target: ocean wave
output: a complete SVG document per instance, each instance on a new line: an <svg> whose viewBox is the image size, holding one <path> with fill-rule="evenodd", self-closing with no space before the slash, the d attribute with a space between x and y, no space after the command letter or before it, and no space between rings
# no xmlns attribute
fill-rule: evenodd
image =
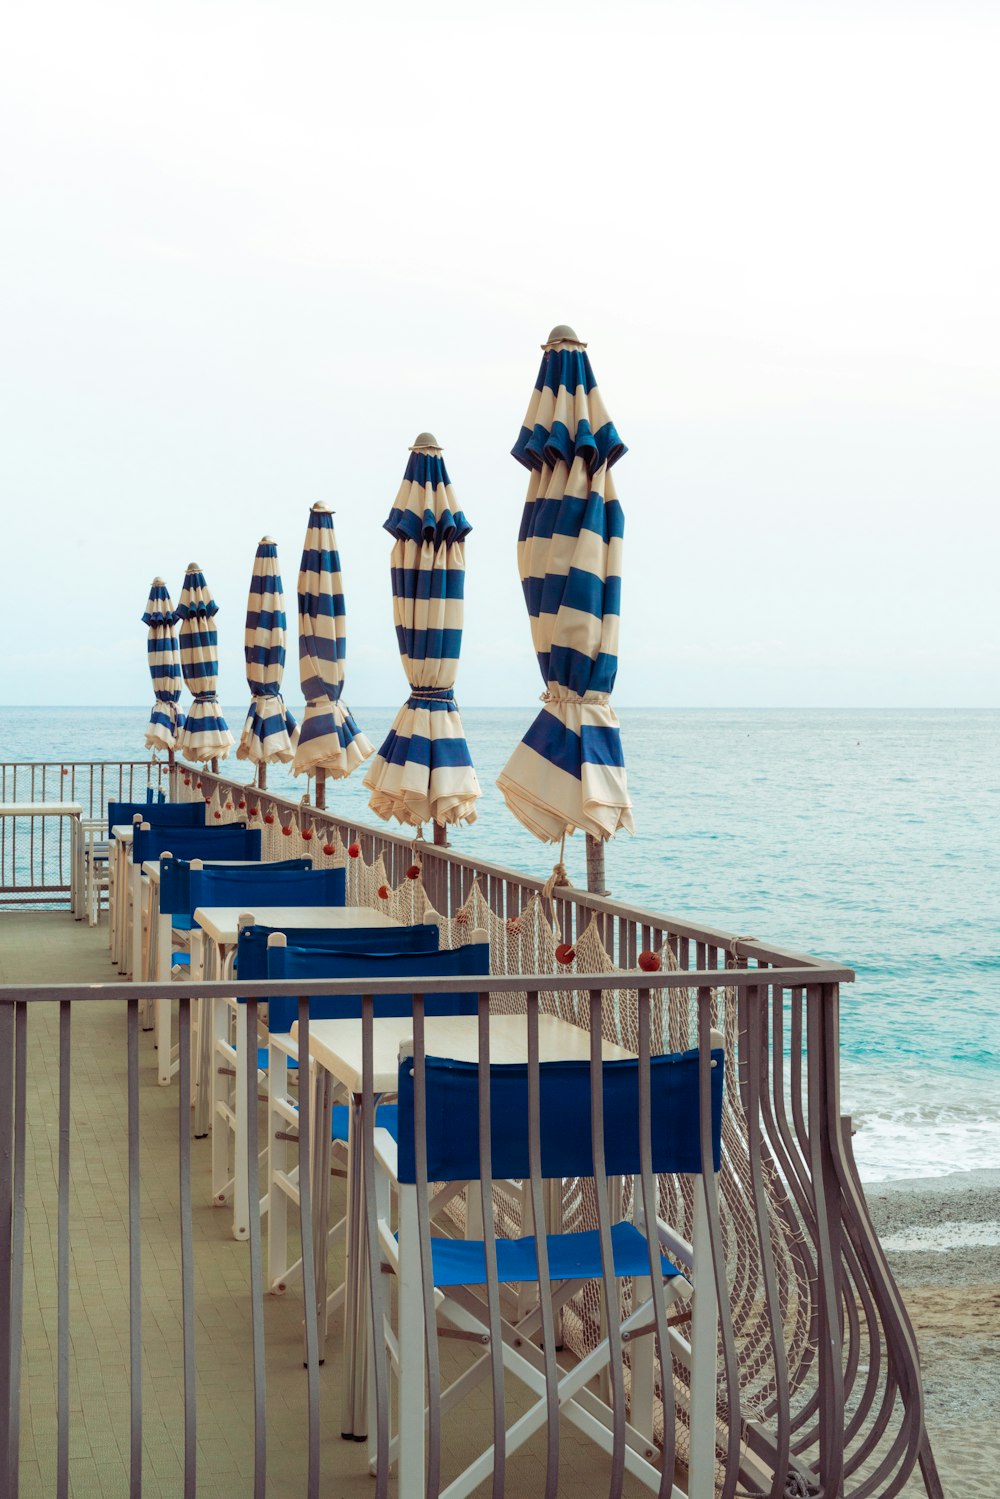
<svg viewBox="0 0 1000 1499"><path fill-rule="evenodd" d="M983 1168L1000 1169L1000 1098L996 1097L995 1072L988 1077L957 1077L955 1073L891 1072L851 1069L842 1086L842 1110L851 1116L855 1132L853 1144L861 1180L871 1182L935 1176Z"/></svg>

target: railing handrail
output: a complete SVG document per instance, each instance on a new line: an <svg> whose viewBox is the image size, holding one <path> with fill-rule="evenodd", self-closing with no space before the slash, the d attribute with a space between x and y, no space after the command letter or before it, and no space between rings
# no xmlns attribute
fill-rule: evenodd
<svg viewBox="0 0 1000 1499"><path fill-rule="evenodd" d="M724 949L734 957L824 970L830 966L828 959L788 949L776 943L694 923L689 919L635 907L611 897L594 894L571 885L559 885L554 898L568 901L593 913L669 931L672 935ZM237 781L216 772L190 769L201 781L269 800L300 820L304 811L312 818L409 850L418 849L423 860L432 860L482 876L516 882L525 889L541 894L546 882L542 878L467 854L448 846L427 843L383 827L376 827L273 790Z"/></svg>
<svg viewBox="0 0 1000 1499"><path fill-rule="evenodd" d="M664 990L775 987L797 990L854 981L854 972L847 968L831 967L803 973L800 968L681 970L649 973L644 971L582 974L480 975L295 980L220 980L182 983L176 981L128 983L0 985L0 1004L25 1001L148 1000L177 998L179 994L191 999L252 996L262 1000L272 996L328 997L422 993L466 993L480 988L495 994L558 992L581 990Z"/></svg>

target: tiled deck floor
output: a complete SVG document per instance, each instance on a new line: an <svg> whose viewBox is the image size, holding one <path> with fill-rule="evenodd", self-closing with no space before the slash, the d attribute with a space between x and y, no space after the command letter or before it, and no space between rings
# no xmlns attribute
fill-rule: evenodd
<svg viewBox="0 0 1000 1499"><path fill-rule="evenodd" d="M77 1006L73 1012L71 1183L71 1493L78 1499L127 1495L129 1438L126 1050L125 1008L113 1002ZM182 1493L183 1415L177 1151L179 1089L157 1087L151 1033L140 1036L144 1438L144 1496L155 1499ZM229 1213L209 1206L209 1141L194 1142L194 1235L197 1317L198 1499L241 1499L252 1492L253 1428L248 1249L231 1238ZM54 1005L33 1006L29 1018L28 1165L22 1392L21 1499L47 1499L55 1493L56 1266L58 1127L58 1031ZM277 1499L305 1494L306 1379L302 1364L301 1301L291 1290L286 1298L266 1298L268 1494ZM91 930L62 913L4 913L0 915L0 982L105 982L116 977L108 955L106 925ZM340 1439L339 1321L334 1319L322 1378L322 1493L326 1499L353 1499L373 1493L362 1446ZM593 1445L563 1426L560 1494L582 1499L607 1490L608 1462ZM488 1384L445 1427L444 1477L454 1473L489 1441ZM509 1499L529 1499L544 1492L544 1438L541 1434L508 1464ZM628 1480L628 1498L646 1491Z"/></svg>

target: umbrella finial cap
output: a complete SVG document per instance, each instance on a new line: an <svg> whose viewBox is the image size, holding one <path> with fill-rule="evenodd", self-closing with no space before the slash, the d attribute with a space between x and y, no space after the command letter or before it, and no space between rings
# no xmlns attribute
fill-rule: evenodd
<svg viewBox="0 0 1000 1499"><path fill-rule="evenodd" d="M330 507L323 502L315 502L311 507L313 512L329 514L333 513Z"/></svg>
<svg viewBox="0 0 1000 1499"><path fill-rule="evenodd" d="M411 451L426 449L436 449L440 451L441 446L434 435L427 431L419 433L411 445Z"/></svg>
<svg viewBox="0 0 1000 1499"><path fill-rule="evenodd" d="M275 539L271 535L266 535L261 538L259 545L276 545Z"/></svg>
<svg viewBox="0 0 1000 1499"><path fill-rule="evenodd" d="M152 581L152 587L162 586L166 586L165 581L162 577L156 576Z"/></svg>
<svg viewBox="0 0 1000 1499"><path fill-rule="evenodd" d="M187 566L186 570L188 573L195 572L200 572L201 570L199 566L196 562L190 562Z"/></svg>
<svg viewBox="0 0 1000 1499"><path fill-rule="evenodd" d="M548 349L557 344L565 342L575 344L582 348L586 348L586 343L580 339L573 328L565 323L553 327L542 349Z"/></svg>

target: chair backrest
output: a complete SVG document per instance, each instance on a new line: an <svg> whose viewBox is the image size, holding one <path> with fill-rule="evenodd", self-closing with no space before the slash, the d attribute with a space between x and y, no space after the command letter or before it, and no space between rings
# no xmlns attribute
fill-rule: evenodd
<svg viewBox="0 0 1000 1499"><path fill-rule="evenodd" d="M191 869L192 860L170 857L161 859L160 872L160 914L191 916L196 905L208 904L203 900L191 901L191 875L200 871ZM312 868L312 859L304 857L272 862L265 867L270 871L299 870ZM227 866L232 874L247 877L259 878L260 865L256 863L242 866ZM207 862L201 864L201 870L219 867Z"/></svg>
<svg viewBox="0 0 1000 1499"><path fill-rule="evenodd" d="M132 848L132 862L137 863L160 858L164 851L185 859L261 860L261 833L259 829L249 830L241 823L218 827L151 827L147 830L137 827L133 835Z"/></svg>
<svg viewBox="0 0 1000 1499"><path fill-rule="evenodd" d="M477 1063L428 1056L424 1060L427 1114L427 1181L477 1181L480 1176L480 1077ZM587 1061L544 1061L537 1067L542 1177L592 1177L594 1173L591 1120L591 1064ZM699 1056L695 1050L648 1058L653 1172L701 1172ZM494 1180L524 1180L532 1174L528 1143L528 1065L507 1063L490 1067L490 1155ZM609 1177L635 1175L641 1170L639 1123L639 1061L605 1061L604 1066L604 1170ZM411 1058L401 1058L399 1069L399 1181L415 1181L414 1144L414 1065ZM716 1171L720 1166L725 1051L712 1050L712 1152Z"/></svg>
<svg viewBox="0 0 1000 1499"><path fill-rule="evenodd" d="M438 925L429 924L372 928L363 927L340 929L318 928L296 928L292 935L295 948L319 949L336 954L355 952L406 953L438 952L440 935ZM251 925L240 930L237 949L236 970L240 981L266 979L268 975L267 948L268 938L279 929L260 925Z"/></svg>
<svg viewBox="0 0 1000 1499"><path fill-rule="evenodd" d="M478 1064L425 1056L427 1181L478 1180L481 1176L478 1113ZM539 1067L541 1171L543 1177L593 1177L590 1062L542 1062ZM650 1058L650 1087L652 1168L655 1173L701 1173L699 1061L698 1050ZM527 1179L530 1174L528 1119L528 1073L526 1064L503 1064L490 1067L491 1162L493 1179ZM637 1060L622 1060L603 1063L605 1173L609 1176L633 1175L641 1171ZM403 1058L399 1069L398 1180L415 1182L413 1058ZM711 1105L714 1167L720 1167L724 1050L712 1050Z"/></svg>
<svg viewBox="0 0 1000 1499"><path fill-rule="evenodd" d="M190 802L149 804L142 802L108 801L108 837L113 827L131 825L135 816L139 816L151 826L180 827L205 826L206 803L202 800Z"/></svg>
<svg viewBox="0 0 1000 1499"><path fill-rule="evenodd" d="M160 804L165 803L165 793L162 791L148 785L145 798L147 805Z"/></svg>
<svg viewBox="0 0 1000 1499"><path fill-rule="evenodd" d="M206 869L190 872L190 889L193 906L238 906L252 911L254 904L295 907L343 907L346 899L346 873L344 868L281 870L272 863L262 863L252 869Z"/></svg>
<svg viewBox="0 0 1000 1499"><path fill-rule="evenodd" d="M271 945L268 949L268 978L308 979L323 978L357 979L477 976L486 988L489 974L489 945L487 941L470 943L458 949L419 953L388 953L379 950L375 930L368 951L342 952ZM428 1015L476 1014L479 989L452 994L426 994L425 1010ZM309 1009L311 1018L361 1018L361 994L311 999ZM298 1002L296 998L274 997L269 1000L269 1028L273 1031L288 1031L298 1017ZM398 1017L412 1014L412 998L408 995L388 995L375 998L374 1013L377 1017Z"/></svg>

